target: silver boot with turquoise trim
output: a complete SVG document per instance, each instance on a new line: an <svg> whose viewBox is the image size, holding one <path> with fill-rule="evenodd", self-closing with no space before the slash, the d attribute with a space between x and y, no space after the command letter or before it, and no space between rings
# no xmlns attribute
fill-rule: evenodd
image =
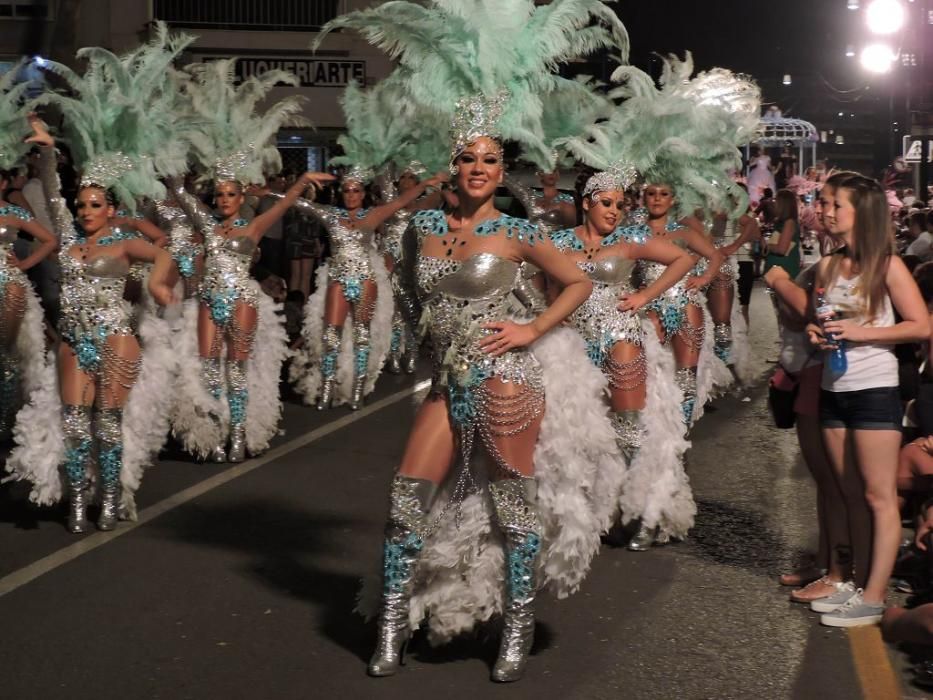
<svg viewBox="0 0 933 700"><path fill-rule="evenodd" d="M675 381L678 387L682 392L683 396L682 405L683 422L689 430L693 425L697 398L697 367L687 367L677 369L675 373Z"/></svg>
<svg viewBox="0 0 933 700"><path fill-rule="evenodd" d="M428 530L428 515L437 490L436 484L427 480L411 478L399 475L393 479L390 496L390 510L385 529L382 602L379 615L377 645L367 669L369 675L378 677L394 675L404 662L404 652L412 632L410 624L410 603L415 572Z"/></svg>
<svg viewBox="0 0 933 700"><path fill-rule="evenodd" d="M351 410L357 410L363 405L363 396L367 378L370 349L370 323L354 322L353 331L354 355L354 379L350 404Z"/></svg>
<svg viewBox="0 0 933 700"><path fill-rule="evenodd" d="M222 364L221 358L201 358L201 365L204 382L208 391L214 399L220 401L223 395ZM216 463L223 463L227 462L226 440L222 439L212 449L208 457L209 461ZM210 418L218 432L222 432L220 416L212 413Z"/></svg>
<svg viewBox="0 0 933 700"><path fill-rule="evenodd" d="M533 644L535 620L534 607L537 589L537 564L541 546L540 529L537 514L537 484L534 478L523 477L506 479L491 484L490 489L498 523L505 542L506 566L506 600L504 606L504 621L499 653L491 675L493 681L500 682L518 681L522 676Z"/></svg>
<svg viewBox="0 0 933 700"><path fill-rule="evenodd" d="M321 387L316 408L321 411L330 407L332 401L342 334L342 327L333 325L326 325L323 332L322 341L321 372Z"/></svg>
<svg viewBox="0 0 933 700"><path fill-rule="evenodd" d="M64 405L62 411L65 457L63 465L68 488L69 510L66 529L75 534L86 532L90 527L86 514L88 493L87 467L90 461L93 444L91 433L91 410L90 406Z"/></svg>
<svg viewBox="0 0 933 700"><path fill-rule="evenodd" d="M230 413L230 439L227 460L232 463L238 463L244 461L246 456L246 434L245 429L249 396L248 386L247 361L243 360L228 360L227 367L227 397Z"/></svg>
<svg viewBox="0 0 933 700"><path fill-rule="evenodd" d="M123 462L122 420L123 412L121 408L99 410L97 417L97 434L99 446L98 461L100 481L101 510L97 523L98 530L107 531L115 529L119 517L120 489L120 478Z"/></svg>

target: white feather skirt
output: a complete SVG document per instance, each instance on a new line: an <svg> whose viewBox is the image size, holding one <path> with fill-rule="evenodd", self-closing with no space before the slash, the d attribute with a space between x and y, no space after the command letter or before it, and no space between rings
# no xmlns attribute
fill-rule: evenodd
<svg viewBox="0 0 933 700"><path fill-rule="evenodd" d="M588 361L582 339L570 329L556 329L535 343L531 348L542 367L547 401L534 459L538 486L538 507L543 547L539 561L539 587L562 599L579 589L600 546L599 534L607 528L608 512L615 508L598 489L620 482L625 469L605 406L606 378ZM477 449L472 466L479 492L468 495L463 501L459 520L450 512L441 520L438 530L427 538L417 569L411 606L411 625L416 629L428 617L428 637L432 644L444 643L501 613L504 595L505 565L503 546L487 491L488 461L481 449ZM368 618L378 613L382 576L376 573L364 581L357 609ZM430 517L437 518L448 503L457 470L453 472L442 489Z"/></svg>
<svg viewBox="0 0 933 700"><path fill-rule="evenodd" d="M648 320L643 321L645 348L648 365L646 406L642 415L643 434L641 448L626 473L619 500L623 524L639 519L649 528L660 527L660 533L683 539L694 523L696 508L688 478L684 469L684 454L691 444L686 440L681 408L682 394L674 379L675 367L673 355L668 347L662 346L657 337L654 325Z"/></svg>
<svg viewBox="0 0 933 700"><path fill-rule="evenodd" d="M321 374L320 369L323 347L324 312L328 285L328 264L321 265L316 274L316 292L306 301L302 331L303 346L294 353L289 372L289 380L305 403L311 405L317 401L321 386ZM377 298L373 317L370 326L370 352L364 396L372 392L390 350L392 329L392 319L395 307L394 296L384 261L377 253L371 252L370 257L377 289ZM352 323L352 316L348 315L342 329L341 344L338 358L333 405L349 403L352 397L352 388L355 372L355 362Z"/></svg>

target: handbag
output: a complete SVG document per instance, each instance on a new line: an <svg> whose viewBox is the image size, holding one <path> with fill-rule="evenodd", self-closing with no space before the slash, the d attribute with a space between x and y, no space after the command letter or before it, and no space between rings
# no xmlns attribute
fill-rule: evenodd
<svg viewBox="0 0 933 700"><path fill-rule="evenodd" d="M788 372L783 366L779 365L769 381L768 398L768 405L776 427L780 429L790 429L795 427L796 415L794 406L799 390L799 376Z"/></svg>

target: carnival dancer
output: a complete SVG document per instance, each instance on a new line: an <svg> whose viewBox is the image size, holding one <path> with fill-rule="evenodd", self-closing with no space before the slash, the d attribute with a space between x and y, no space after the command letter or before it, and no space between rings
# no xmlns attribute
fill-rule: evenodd
<svg viewBox="0 0 933 700"><path fill-rule="evenodd" d="M677 407L669 398L678 394L669 367L664 367L665 354L656 351L647 356L646 347L658 348L652 333L645 333L637 311L682 279L695 266L692 257L675 245L654 238L641 243L629 242L620 224L625 215L625 191L634 179L634 171L614 169L593 174L583 191L584 225L552 234L552 239L593 281L594 290L589 299L571 315L571 322L586 342L590 358L607 376L610 388L610 405L620 447L629 468L619 481L617 508L621 511L621 522L639 521L639 530L628 544L630 550L643 551L656 542L664 542L671 537L683 538L692 525L696 509L681 458L687 446ZM636 292L631 286L632 270L639 259L665 265L665 272L644 290ZM652 446L643 452L642 444Z"/></svg>
<svg viewBox="0 0 933 700"><path fill-rule="evenodd" d="M627 158L643 175L647 185L644 192L645 209L635 215L637 225L628 229L633 240L660 238L672 242L699 258L694 276L674 286L647 307L662 342L673 350L677 368L677 382L683 393L683 419L688 428L698 419L714 386L727 387L733 380L725 365L713 352L713 333L700 292L717 276L724 256L703 233L683 223L697 211L725 208L730 195L745 204L744 194L727 176L739 157L736 144L753 132L761 93L753 82L720 68L692 77L693 65L689 52L684 62L672 57L667 58L659 90L650 76L631 66L622 66L613 73L613 80L625 82L614 95L628 98L619 109L620 133L628 146ZM643 261L636 268L639 285L644 288L663 274L663 266Z"/></svg>
<svg viewBox="0 0 933 700"><path fill-rule="evenodd" d="M393 320L397 307L387 268L376 246L376 231L385 225L393 238L410 214L407 210L430 186L441 184L438 177L419 182L404 193L396 195L389 171L407 139L411 138L417 121L394 80L388 79L366 92L351 84L341 99L349 131L338 140L345 153L333 163L350 167L341 182L342 207L327 206L304 200L298 202L299 210L318 219L326 227L332 256L318 269L316 290L305 305L302 335L305 341L293 360L289 379L307 403L316 403L318 410L345 403L354 411L361 407L365 396L371 392L390 352L397 362L400 338L393 335ZM364 208L368 187L378 170L384 204ZM411 334L409 363L414 363L414 338Z"/></svg>
<svg viewBox="0 0 933 700"><path fill-rule="evenodd" d="M45 353L42 308L25 272L49 256L58 246L54 236L34 219L29 211L3 200L2 193L6 191L15 169L22 164L30 148L24 141L31 132L27 118L29 108L25 96L29 85L28 81L15 84L24 64L20 63L0 77L0 442L10 438L16 413L41 382ZM15 255L14 246L19 231L23 231L34 237L37 245L30 255L20 259Z"/></svg>
<svg viewBox="0 0 933 700"><path fill-rule="evenodd" d="M587 569L599 523L592 518L583 483L593 463L567 440L582 420L605 421L605 409L598 396L605 381L592 366L550 373L545 355L560 354L546 334L586 299L592 286L587 277L529 222L499 213L494 206L494 192L503 179L503 138L543 144L540 138L541 97L551 76L546 67L581 53L578 32L596 16L618 28L616 17L600 2L574 3L575 13L551 14L562 2L539 8L530 0L510 0L495 5L473 0L449 9L445 1L427 7L400 1L338 18L327 27L359 29L372 42L391 49L399 56L401 75L413 99L452 115L451 161L459 205L448 214L436 209L416 213L407 235L404 260L432 342L434 370L433 388L420 408L391 492L381 591L364 591L363 610L379 609L379 638L368 672L379 677L396 673L412 629L427 616L433 641L445 640L502 611L505 630L491 678L501 682L518 680L524 671L533 638L535 593L544 584L566 594L574 590ZM520 263L530 261L563 286L550 307L527 324L508 321ZM487 480L476 467L475 446L481 447L493 468L488 488L499 531L491 527L490 501L472 490ZM613 38L603 26L586 27L587 46L613 44ZM401 20L418 26L418 32L385 34L385 26L398 27ZM565 538L575 529L580 534L570 549ZM562 390L559 401L547 400L548 392ZM611 427L604 438L615 451ZM429 45L421 42L424 33L433 38ZM580 543L588 544L581 562Z"/></svg>
<svg viewBox="0 0 933 700"><path fill-rule="evenodd" d="M58 383L52 377L19 414L15 434L17 444L6 465L16 478L33 482L30 498L40 504L52 504L61 498L60 465L63 469L69 498L68 529L82 533L89 527L85 512L92 463L97 463L96 483L102 505L97 528L110 531L119 519L136 518L134 495L144 470L164 443L168 430L168 408L174 362L167 325L150 305L134 330L129 305L122 298L131 263L139 261L154 263L148 286L153 302L165 307L174 300L169 283L173 264L168 253L140 239L118 240L111 223L119 205L131 210L139 197L165 197L165 191L158 178L184 171L186 148L168 122L167 112L172 106L166 69L191 40L185 36L170 38L165 25L159 24L153 40L121 58L101 48L82 49L77 56L87 60L87 69L81 77L59 63L49 62L46 68L64 77L75 97L49 93L39 100L55 104L62 113L76 163L82 172L77 199L78 227L59 192L52 138L38 119L34 119L32 142L40 145L40 177L61 247L62 307L59 329L62 340L57 350Z"/></svg>
<svg viewBox="0 0 933 700"><path fill-rule="evenodd" d="M287 354L286 334L274 302L249 275L258 244L266 230L285 214L309 185L320 185L335 178L327 174L306 172L272 208L248 222L240 216L247 184L264 181L263 170L280 170L281 162L273 136L282 125L300 123L301 98L285 98L261 114L256 108L260 98L277 84L296 84L296 77L284 71L269 71L235 85L234 59L189 65L182 87L201 131L190 139L201 177L213 182L216 216L175 180L172 191L179 206L204 239L205 261L197 311L197 352L187 332L179 355L181 380L173 414L173 431L188 451L214 462L240 462L266 448L276 431L281 413L279 383L280 367ZM188 119L183 111L178 119Z"/></svg>

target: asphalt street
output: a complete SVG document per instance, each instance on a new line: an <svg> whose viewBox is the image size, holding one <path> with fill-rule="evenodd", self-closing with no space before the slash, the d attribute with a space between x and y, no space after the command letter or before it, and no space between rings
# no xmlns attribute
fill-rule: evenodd
<svg viewBox="0 0 933 700"><path fill-rule="evenodd" d="M241 466L199 464L171 451L147 474L139 495L140 523L110 534L68 535L63 526L63 510L28 507L22 484L0 488L0 623L2 627L0 700L328 698L530 698L547 699L796 698L927 697L907 681L905 654L883 647L875 629L856 634L820 627L816 615L790 603L775 579L814 545L814 492L791 433L771 428L761 378L747 393L720 398L694 430L688 469L699 508L696 528L685 542L638 553L605 545L580 593L564 601L541 598L534 654L521 683L500 687L487 680L498 645L494 628L439 649L418 638L400 675L374 680L364 674L376 630L352 612L359 579L378 563L388 487L414 414L416 378L384 376L366 410L354 415L341 408L323 414L290 401L274 450ZM756 288L752 321L757 373L764 378L776 353L776 329L769 301Z"/></svg>

